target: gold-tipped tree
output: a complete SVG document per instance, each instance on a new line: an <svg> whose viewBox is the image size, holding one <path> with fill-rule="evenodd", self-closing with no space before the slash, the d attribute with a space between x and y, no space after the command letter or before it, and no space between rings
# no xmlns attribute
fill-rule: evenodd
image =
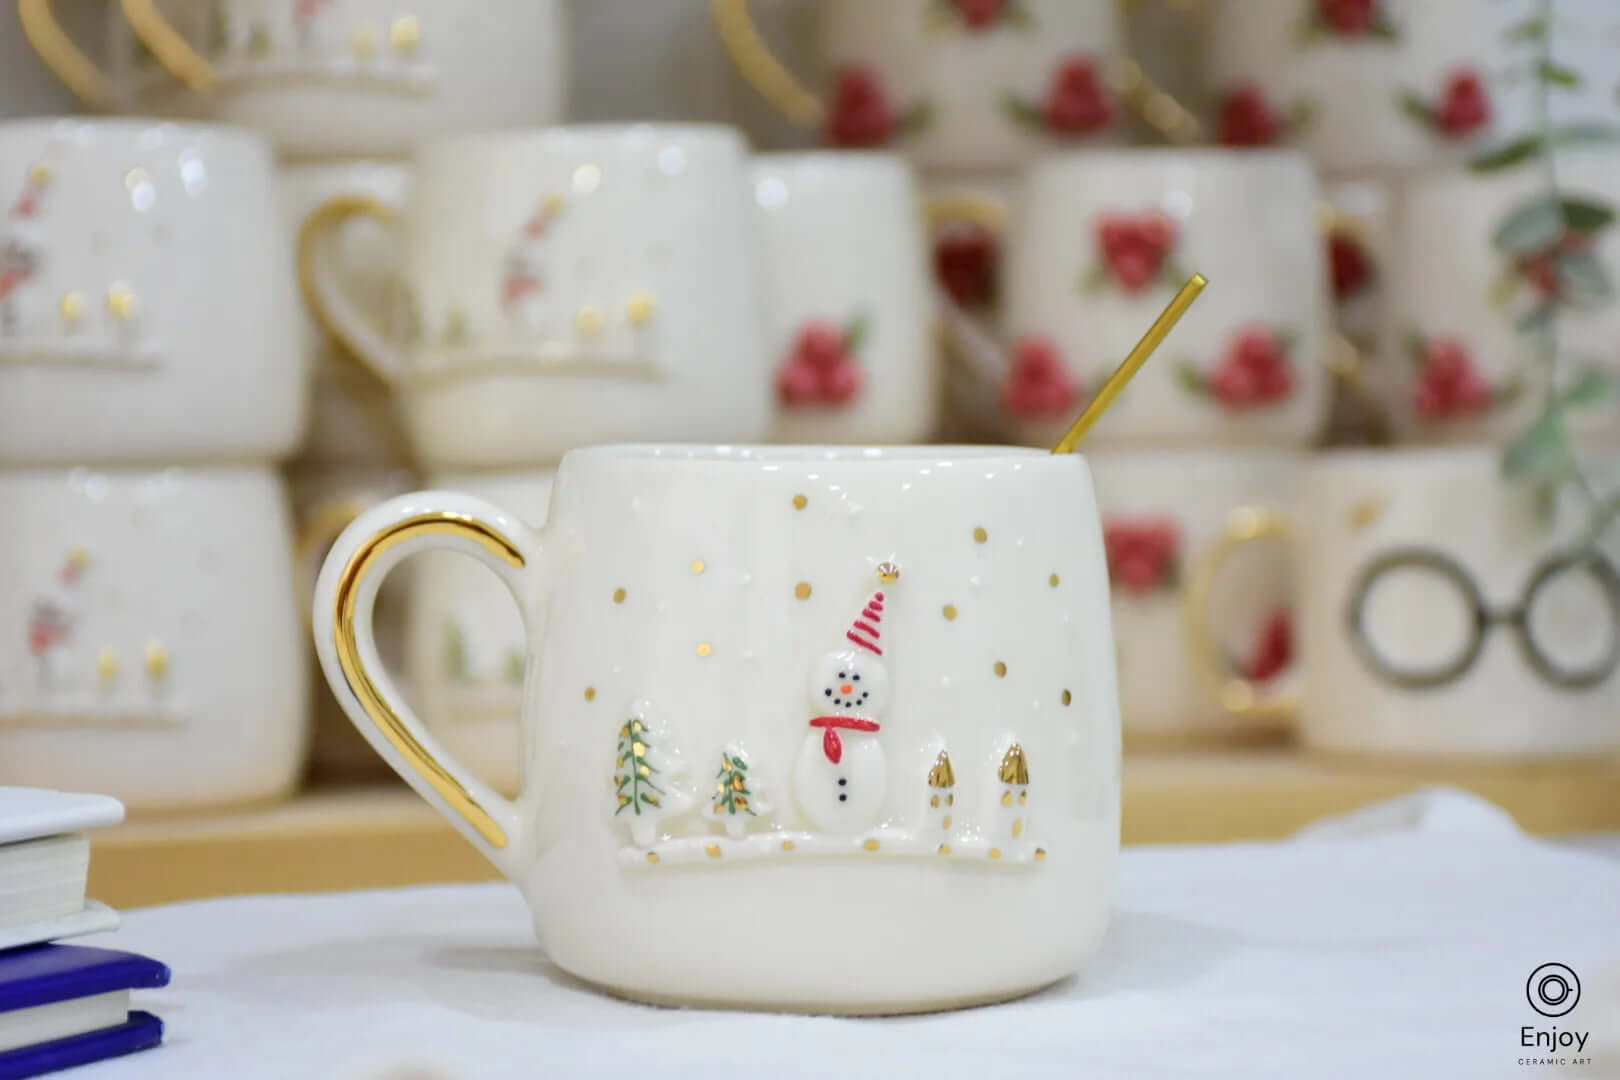
<svg viewBox="0 0 1620 1080"><path fill-rule="evenodd" d="M684 772L678 753L671 747L664 746L665 733L650 726L644 710L636 709L618 731L614 776L616 802L614 817L627 823L634 843L641 848L649 847L657 840L659 824L664 818L682 813L693 805L694 799L681 782Z"/></svg>
<svg viewBox="0 0 1620 1080"><path fill-rule="evenodd" d="M719 766L714 779L714 791L711 797L711 810L713 818L722 822L729 836L739 838L745 835L750 819L761 819L770 814L772 808L763 796L758 780L752 773L747 755L738 745L730 744L722 751Z"/></svg>

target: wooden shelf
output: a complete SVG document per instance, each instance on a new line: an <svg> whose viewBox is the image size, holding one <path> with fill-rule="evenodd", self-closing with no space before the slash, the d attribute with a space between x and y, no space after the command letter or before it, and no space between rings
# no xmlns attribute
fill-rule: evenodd
<svg viewBox="0 0 1620 1080"><path fill-rule="evenodd" d="M120 908L215 896L271 892L307 892L495 879L495 871L415 794L401 786L313 789L287 804L201 816L138 820L94 834L90 895ZM1429 770L1313 760L1282 748L1128 755L1124 771L1123 836L1127 844L1228 842L1282 838L1314 820L1440 782L1466 788L1505 807L1528 830L1548 834L1620 831L1620 764L1473 769L1456 766Z"/></svg>

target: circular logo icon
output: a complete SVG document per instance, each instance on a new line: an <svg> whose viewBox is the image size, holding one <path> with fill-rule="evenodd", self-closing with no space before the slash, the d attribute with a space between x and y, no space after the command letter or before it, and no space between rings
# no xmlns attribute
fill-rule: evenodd
<svg viewBox="0 0 1620 1080"><path fill-rule="evenodd" d="M1565 965L1557 963L1547 963L1538 967L1530 974L1526 988L1527 999L1536 1012L1547 1017L1561 1017L1572 1011L1579 1001L1581 990L1578 978L1573 970Z"/></svg>

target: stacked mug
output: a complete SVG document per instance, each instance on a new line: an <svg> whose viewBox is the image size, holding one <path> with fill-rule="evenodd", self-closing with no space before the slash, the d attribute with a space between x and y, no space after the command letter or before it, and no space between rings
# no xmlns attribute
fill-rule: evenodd
<svg viewBox="0 0 1620 1080"><path fill-rule="evenodd" d="M1324 209L1339 327L1359 360L1338 366L1361 413L1399 444L1395 449L1330 451L1311 461L1301 510L1301 628L1306 667L1299 732L1307 746L1337 754L1491 761L1581 757L1620 749L1614 705L1620 690L1620 584L1613 531L1603 532L1620 452L1619 366L1612 345L1620 320L1612 285L1620 268L1613 218L1620 195L1620 109L1612 45L1620 17L1604 0L1560 0L1555 5L1487 0L1214 0L1207 9L1209 127L1233 147L1295 146L1309 155L1327 182Z"/></svg>
<svg viewBox="0 0 1620 1080"><path fill-rule="evenodd" d="M275 201L274 160L264 139L234 127L132 120L62 119L0 122L0 177L8 187L0 229L0 539L0 616L13 642L0 656L0 782L107 792L140 811L273 799L290 791L301 769L307 734L306 659L293 590L293 532L276 463L294 451L304 424L304 378L294 335L296 303L290 254L265 208Z"/></svg>

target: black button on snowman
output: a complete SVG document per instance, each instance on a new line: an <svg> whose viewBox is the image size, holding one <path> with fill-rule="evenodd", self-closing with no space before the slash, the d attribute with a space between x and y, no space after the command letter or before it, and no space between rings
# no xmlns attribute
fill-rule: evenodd
<svg viewBox="0 0 1620 1080"><path fill-rule="evenodd" d="M884 593L875 592L845 634L852 646L826 654L817 664L810 683L810 698L818 713L810 721L811 730L799 752L794 773L794 791L802 811L819 830L830 833L857 834L875 826L884 806L888 771L885 754L878 737L882 725L877 720L888 704L889 675L882 661L881 636Z"/></svg>

